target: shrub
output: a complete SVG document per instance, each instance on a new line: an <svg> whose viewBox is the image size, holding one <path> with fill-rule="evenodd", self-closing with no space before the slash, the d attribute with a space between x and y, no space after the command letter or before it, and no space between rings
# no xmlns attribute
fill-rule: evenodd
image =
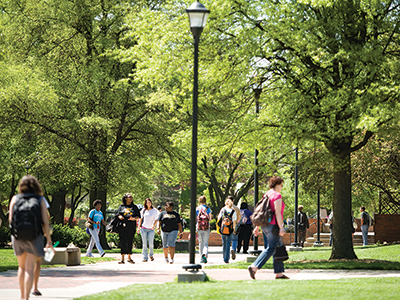
<svg viewBox="0 0 400 300"><path fill-rule="evenodd" d="M85 230L80 228L76 226L72 228L71 228L67 225L55 224L57 225L53 225L53 231L52 238L53 242L59 241L59 246L61 247L65 247L69 245L71 243L78 247L85 247L88 242L89 242L90 238L90 237L86 232Z"/></svg>
<svg viewBox="0 0 400 300"><path fill-rule="evenodd" d="M210 222L210 230L212 231L216 230L216 222L218 222L214 219L213 218Z"/></svg>
<svg viewBox="0 0 400 300"><path fill-rule="evenodd" d="M108 244L112 243L116 246L114 247L120 248L120 243L119 234L106 232L106 236L107 242Z"/></svg>
<svg viewBox="0 0 400 300"><path fill-rule="evenodd" d="M1 226L3 227L0 227L0 246L2 247L7 246L10 241L11 243L11 236L9 227L5 226Z"/></svg>

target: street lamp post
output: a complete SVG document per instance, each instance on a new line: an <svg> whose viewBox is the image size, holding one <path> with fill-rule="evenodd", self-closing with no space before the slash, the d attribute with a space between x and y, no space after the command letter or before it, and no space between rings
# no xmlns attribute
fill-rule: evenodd
<svg viewBox="0 0 400 300"><path fill-rule="evenodd" d="M258 167L258 149L255 149L254 160L255 169L254 170L254 208L255 208L259 200L259 188ZM259 111L259 100L262 90L262 89L258 84L257 86L253 88L255 95L255 103L256 107L255 114L256 112L256 117L258 117ZM254 236L253 247L255 252L258 253L258 236Z"/></svg>
<svg viewBox="0 0 400 300"><path fill-rule="evenodd" d="M190 25L194 40L194 72L193 95L193 105L192 128L192 151L191 174L191 197L190 220L191 218L190 227L190 243L189 245L190 259L189 263L194 265L195 261L196 223L196 211L195 211L197 199L197 137L198 115L198 52L200 36L206 24L207 18L210 11L205 8L200 2L196 1L189 8L185 9L188 14Z"/></svg>

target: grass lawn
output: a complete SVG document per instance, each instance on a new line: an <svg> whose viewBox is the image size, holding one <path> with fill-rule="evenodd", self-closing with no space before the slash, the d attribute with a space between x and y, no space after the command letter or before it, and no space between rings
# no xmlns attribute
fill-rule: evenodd
<svg viewBox="0 0 400 300"><path fill-rule="evenodd" d="M305 248L304 251L298 252L289 252L289 260L285 262L285 269L359 269L382 270L400 270L400 245L382 246L370 245L372 246L360 247L355 247L354 250L359 260L328 260L331 253L331 248ZM233 268L246 269L251 263L241 262L236 262L225 265L207 266L204 268L219 268L217 269ZM273 269L272 262L271 260L262 268Z"/></svg>
<svg viewBox="0 0 400 300"><path fill-rule="evenodd" d="M111 299L116 300L131 300L144 299L148 300L171 299L210 299L225 300L282 299L288 300L309 299L360 299L399 299L400 289L400 278L362 278L358 279L324 280L297 281L291 280L276 281L278 280L264 281L215 281L199 283L170 283L158 285L136 285L111 291L79 298L81 300Z"/></svg>
<svg viewBox="0 0 400 300"><path fill-rule="evenodd" d="M0 249L0 272L6 271L9 270L17 270L18 268L18 261L14 254L13 249ZM116 259L109 257L106 256L102 258L98 258L82 257L81 260L81 264L90 264L99 262L104 261L112 261ZM42 265L42 268L51 267L64 266L66 265ZM110 252L106 251L108 253L112 253Z"/></svg>

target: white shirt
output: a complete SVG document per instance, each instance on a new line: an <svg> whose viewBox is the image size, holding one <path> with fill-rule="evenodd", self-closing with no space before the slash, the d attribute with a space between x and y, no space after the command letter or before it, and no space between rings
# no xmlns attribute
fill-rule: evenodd
<svg viewBox="0 0 400 300"><path fill-rule="evenodd" d="M229 215L232 212L233 208L232 209L227 207L226 207L222 208L219 214L218 218L219 220L222 216L224 209L226 209L225 210ZM237 221L237 215L235 211L232 216L232 221Z"/></svg>
<svg viewBox="0 0 400 300"><path fill-rule="evenodd" d="M147 229L151 229L153 226L155 221L158 217L159 213L157 209L153 208L154 209L148 210L142 209L141 214L142 222L141 226Z"/></svg>

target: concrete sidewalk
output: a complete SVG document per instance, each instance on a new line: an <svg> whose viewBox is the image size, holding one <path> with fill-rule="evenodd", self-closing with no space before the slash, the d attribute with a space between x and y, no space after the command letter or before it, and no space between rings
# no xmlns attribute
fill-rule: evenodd
<svg viewBox="0 0 400 300"><path fill-rule="evenodd" d="M182 270L182 265L189 263L189 253L178 253L175 257L175 264L166 264L162 254L156 254L153 262L142 262L141 255L137 254L132 256L136 264L118 264L117 261L70 267L52 268L42 269L39 286L43 296L39 297L32 296L31 298L60 300L65 300L116 289L133 284L159 284L173 281ZM284 273L293 280L333 279L363 277L400 277L400 271L345 270L288 270ZM4 300L19 299L20 295L17 276L17 271L0 272L0 299ZM210 278L217 280L251 280L247 270L231 269L227 270L219 269L203 269ZM208 265L216 265L223 264L221 247L213 247L210 251ZM273 270L260 270L256 275L257 280L274 280ZM246 260L247 254L237 254L236 262ZM121 257L117 254L106 254L117 259ZM200 259L198 254L195 259Z"/></svg>

